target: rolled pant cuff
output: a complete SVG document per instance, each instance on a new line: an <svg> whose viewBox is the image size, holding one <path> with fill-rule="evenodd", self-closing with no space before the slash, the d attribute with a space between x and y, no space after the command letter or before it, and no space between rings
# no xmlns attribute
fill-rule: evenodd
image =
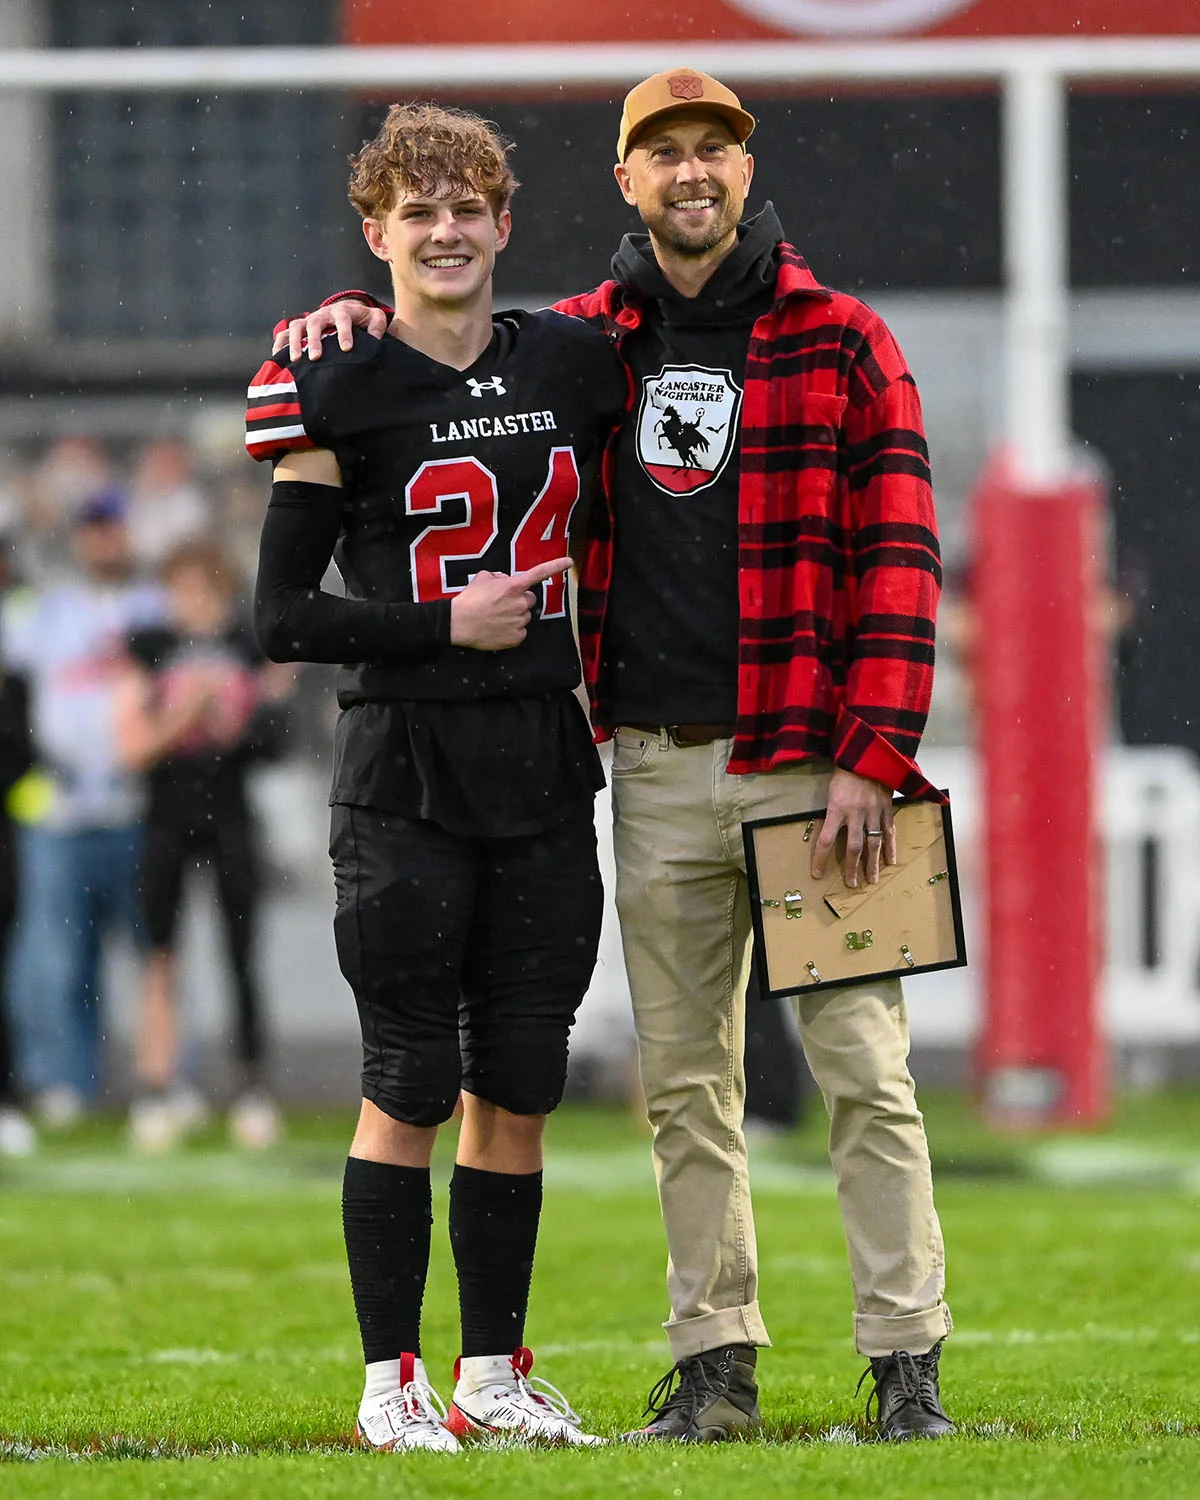
<svg viewBox="0 0 1200 1500"><path fill-rule="evenodd" d="M942 1302L929 1310L895 1317L861 1314L854 1314L855 1347L857 1352L867 1357L880 1357L901 1349L915 1355L926 1353L953 1331L953 1321L948 1306Z"/></svg>
<svg viewBox="0 0 1200 1500"><path fill-rule="evenodd" d="M711 1350L737 1344L769 1347L771 1342L756 1301L740 1307L720 1310L680 1321L669 1321L664 1324L673 1358L677 1361Z"/></svg>

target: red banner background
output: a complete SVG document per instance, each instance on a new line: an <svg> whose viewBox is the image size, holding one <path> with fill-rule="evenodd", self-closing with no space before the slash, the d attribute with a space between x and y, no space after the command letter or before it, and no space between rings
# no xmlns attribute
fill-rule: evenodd
<svg viewBox="0 0 1200 1500"><path fill-rule="evenodd" d="M963 0L951 13L948 0L914 0L906 6L903 0L692 0L684 7L675 0L590 0L575 5L568 0L470 0L467 6L416 4L409 0L343 0L343 40L358 44L448 45L466 43L613 42L678 40L684 42L811 37L823 34L812 22L823 16L856 15L861 22L852 35L859 40L899 35L943 37L1105 35L1175 35L1200 33L1200 6L1193 0L1082 0ZM921 19L940 9L941 19Z"/></svg>

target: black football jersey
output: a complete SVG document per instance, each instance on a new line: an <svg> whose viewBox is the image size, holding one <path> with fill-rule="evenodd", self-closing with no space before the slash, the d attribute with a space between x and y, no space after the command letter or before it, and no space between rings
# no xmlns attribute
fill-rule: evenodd
<svg viewBox="0 0 1200 1500"><path fill-rule="evenodd" d="M349 352L327 337L319 362L265 363L249 389L246 444L253 457L270 460L313 446L333 451L344 478L342 522L335 558L350 598L444 607L481 569L513 574L567 554L572 516L584 485L625 405L628 380L609 342L587 325L553 311L496 314L492 341L474 365L460 372L389 336L377 341L359 330ZM581 676L568 614L565 576L542 583L526 640L514 650L486 652L448 645L415 661L349 663L338 682L341 705L387 700L496 698L551 692L575 686Z"/></svg>

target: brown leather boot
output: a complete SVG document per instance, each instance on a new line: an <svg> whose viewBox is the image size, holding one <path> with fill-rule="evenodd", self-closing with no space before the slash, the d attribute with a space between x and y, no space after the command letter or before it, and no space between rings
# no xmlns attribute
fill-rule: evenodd
<svg viewBox="0 0 1200 1500"><path fill-rule="evenodd" d="M625 1441L660 1440L688 1442L717 1442L758 1425L760 1418L755 1372L757 1352L754 1346L737 1344L705 1352L679 1361L651 1391L645 1414L653 1419L645 1427L623 1434Z"/></svg>

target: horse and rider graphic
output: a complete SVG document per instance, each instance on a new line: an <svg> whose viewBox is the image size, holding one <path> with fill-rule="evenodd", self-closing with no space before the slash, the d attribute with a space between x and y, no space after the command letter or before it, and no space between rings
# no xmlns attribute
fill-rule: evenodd
<svg viewBox="0 0 1200 1500"><path fill-rule="evenodd" d="M708 451L710 444L700 428L705 409L698 408L695 422L684 421L674 406L668 404L663 408L664 416L656 425L655 430L660 446L664 445L675 450L684 468L694 468L697 454Z"/></svg>

